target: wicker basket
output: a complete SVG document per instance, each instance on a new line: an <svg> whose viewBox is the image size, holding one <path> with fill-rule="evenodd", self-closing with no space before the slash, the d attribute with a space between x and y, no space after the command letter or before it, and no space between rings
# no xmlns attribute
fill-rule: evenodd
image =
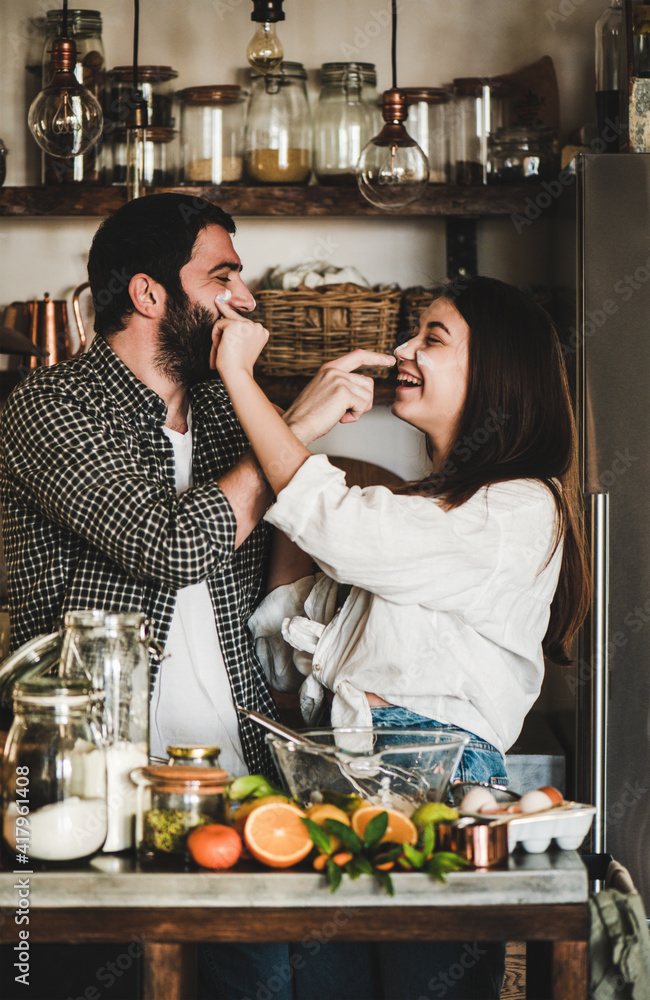
<svg viewBox="0 0 650 1000"><path fill-rule="evenodd" d="M300 288L293 290L263 290L256 292L257 306L252 318L262 323L270 332L269 340L257 363L256 370L262 374L277 376L311 375L323 364L357 348L391 353L395 343L398 326L401 290L393 290L374 292L355 284L322 285L314 289ZM389 369L375 368L366 370L379 377L387 377Z"/></svg>
<svg viewBox="0 0 650 1000"><path fill-rule="evenodd" d="M399 323L399 335L401 343L412 336L419 328L419 322L421 314L433 301L433 292L421 286L416 286L406 289L403 294Z"/></svg>

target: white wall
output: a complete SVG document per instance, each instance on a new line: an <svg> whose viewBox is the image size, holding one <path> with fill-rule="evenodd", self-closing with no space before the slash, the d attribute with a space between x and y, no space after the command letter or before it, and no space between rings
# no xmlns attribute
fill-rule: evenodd
<svg viewBox="0 0 650 1000"><path fill-rule="evenodd" d="M438 86L457 76L488 75L511 71L548 54L553 58L560 84L562 133L593 118L593 25L607 3L601 0L400 0L398 30L398 82L403 86ZM241 219L235 244L244 261L246 278L254 285L271 265L293 265L306 257L325 254L331 264L355 263L371 282L394 281L405 287L445 276L445 236L443 220L386 218L370 219ZM251 0L141 0L140 62L172 65L179 73L178 86L239 82L246 64L245 49L253 31ZM303 62L309 72L312 102L318 94L318 69L323 62L356 59L377 64L380 91L390 86L390 0L285 0L286 21L278 27L286 58ZM85 277L85 255L98 220L84 218L59 220L0 220L0 309L13 300L49 294L54 298L66 297ZM39 180L39 153L26 127L27 106L37 87L25 68L38 44L37 25L46 10L61 3L44 0L0 0L0 135L9 149L7 185L36 184ZM509 219L483 221L479 227L479 263L481 271L520 283L542 285L547 279L546 225L541 221L518 235ZM385 412L378 412L360 428L340 428L344 438L335 442L339 453L359 453L404 475L417 475L420 449L414 437L384 428ZM101 10L104 23L103 35L108 66L131 63L132 3L128 0L98 0L87 6ZM374 457L380 440L383 461Z"/></svg>

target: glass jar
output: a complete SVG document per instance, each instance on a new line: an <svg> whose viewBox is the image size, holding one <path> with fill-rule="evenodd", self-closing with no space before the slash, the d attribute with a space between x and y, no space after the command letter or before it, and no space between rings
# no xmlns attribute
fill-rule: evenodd
<svg viewBox="0 0 650 1000"><path fill-rule="evenodd" d="M634 77L645 78L650 77L650 5L641 4L632 7L632 21L633 73Z"/></svg>
<svg viewBox="0 0 650 1000"><path fill-rule="evenodd" d="M410 88L401 88L408 98L408 117L405 125L409 134L418 144L428 159L429 165L429 183L446 183L449 178L449 152L447 135L446 112L450 99L449 93L444 88Z"/></svg>
<svg viewBox="0 0 650 1000"><path fill-rule="evenodd" d="M147 127L144 131L144 146L142 184L155 187L171 187L177 184L179 151L178 146L178 130L166 127ZM127 132L122 129L113 132L113 160L112 181L113 185L127 185Z"/></svg>
<svg viewBox="0 0 650 1000"><path fill-rule="evenodd" d="M488 80L479 78L458 78L453 81L453 104L450 113L451 170L453 182L462 186L487 183L488 135L501 126L501 102Z"/></svg>
<svg viewBox="0 0 650 1000"><path fill-rule="evenodd" d="M174 81L179 74L169 66L146 65L138 67L138 92L141 93L147 106L147 123L149 127L176 128ZM106 101L104 128L105 134L121 129L133 106L131 98L133 91L133 66L119 66L112 69L109 74L110 84L110 100Z"/></svg>
<svg viewBox="0 0 650 1000"><path fill-rule="evenodd" d="M106 758L92 709L97 697L88 683L41 677L20 682L14 689L14 719L7 738L3 768L2 796L4 849L11 852L13 866L22 856L47 862L65 862L90 856L101 849L107 835Z"/></svg>
<svg viewBox="0 0 650 1000"><path fill-rule="evenodd" d="M178 766L178 761L175 766L165 765L152 765L134 770L131 776L137 787L136 842L140 859L144 861L189 861L186 846L187 837L192 830L209 823L227 823L229 819L229 803L226 793L231 780L225 771L213 767L197 766Z"/></svg>
<svg viewBox="0 0 650 1000"><path fill-rule="evenodd" d="M169 755L168 766L218 767L219 759L221 748L217 746L169 746L166 748Z"/></svg>
<svg viewBox="0 0 650 1000"><path fill-rule="evenodd" d="M374 63L344 63L334 62L323 64L321 70L322 87L314 115L313 151L314 155L314 172L320 184L339 184L357 186L355 170L361 152L370 139L381 129L381 115L378 108L378 97L376 89L376 73Z"/></svg>
<svg viewBox="0 0 650 1000"><path fill-rule="evenodd" d="M245 115L245 103L249 93L236 85L187 87L178 94L181 104L181 179L183 184L228 184L241 182L243 178L243 154Z"/></svg>
<svg viewBox="0 0 650 1000"><path fill-rule="evenodd" d="M247 175L252 184L305 184L309 181L311 169L312 124L306 88L307 74L302 64L294 62L282 62L279 70L265 75L251 70L252 84L245 135L245 158Z"/></svg>
<svg viewBox="0 0 650 1000"><path fill-rule="evenodd" d="M69 612L65 615L60 672L63 677L89 679L95 690L103 693L102 713L99 719L103 741L106 748L107 788L109 811L105 851L120 851L133 846L133 831L135 812L135 790L129 776L135 767L146 765L148 758L149 688L149 652L158 657L160 650L151 637L149 624L143 615L136 613L113 613L99 610Z"/></svg>
<svg viewBox="0 0 650 1000"><path fill-rule="evenodd" d="M97 99L103 108L105 101L105 57L102 36L102 15L96 10L70 9L67 16L68 36L74 40L77 48L77 61L75 67L75 76ZM49 185L76 183L106 183L103 135L88 152L79 157L57 158L44 153L42 163L42 183ZM47 11L46 35L42 58L42 87L46 86L51 80L50 62L52 41L63 33L63 10L57 9Z"/></svg>
<svg viewBox="0 0 650 1000"><path fill-rule="evenodd" d="M550 180L559 171L559 157L552 129L529 126L503 126L489 136L488 173L488 183L539 183L544 180Z"/></svg>

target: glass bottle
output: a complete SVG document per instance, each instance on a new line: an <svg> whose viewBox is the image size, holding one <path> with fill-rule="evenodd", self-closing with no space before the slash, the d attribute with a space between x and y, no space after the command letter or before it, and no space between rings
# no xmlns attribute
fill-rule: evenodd
<svg viewBox="0 0 650 1000"><path fill-rule="evenodd" d="M182 183L191 185L240 183L244 177L243 156L246 101L249 93L236 85L190 87L180 91L178 95L181 102L181 132L182 162L181 175Z"/></svg>
<svg viewBox="0 0 650 1000"><path fill-rule="evenodd" d="M611 0L610 4L597 21L595 27L595 87L597 134L605 144L604 152L620 152L620 124L627 84L626 59L626 43L622 0ZM636 7L634 21L636 22Z"/></svg>
<svg viewBox="0 0 650 1000"><path fill-rule="evenodd" d="M135 789L129 777L132 769L148 764L149 689L149 652L159 656L159 648L152 640L147 620L140 613L113 613L100 610L68 612L65 616L60 672L64 678L82 678L92 683L94 689L104 693L100 722L103 741L106 748L107 788L109 811L108 833L104 851L119 851L132 847L135 812Z"/></svg>
<svg viewBox="0 0 650 1000"><path fill-rule="evenodd" d="M68 36L74 40L77 48L77 60L74 73L78 81L92 93L103 107L105 102L105 57L102 36L102 15L96 10L69 9L67 14ZM85 155L63 159L43 154L42 169L42 183L49 185L76 183L91 183L100 184L105 181L105 167L103 151L103 136ZM51 80L50 61L52 40L61 35L63 27L63 10L57 9L47 12L46 36L42 55L42 87L46 86Z"/></svg>
<svg viewBox="0 0 650 1000"><path fill-rule="evenodd" d="M634 77L646 78L650 77L650 5L640 4L632 8L633 24L632 28L633 50L633 73ZM616 0L612 0L613 7Z"/></svg>
<svg viewBox="0 0 650 1000"><path fill-rule="evenodd" d="M361 152L370 140L381 129L381 117L378 107L375 65L370 63L343 63L336 62L323 64L321 71L322 87L314 115L314 133L313 146L315 175L321 184L340 184L357 186L355 170Z"/></svg>
<svg viewBox="0 0 650 1000"><path fill-rule="evenodd" d="M7 738L3 767L2 797L3 815L3 841L5 852L10 852L14 865L21 855L42 861L65 862L88 857L101 849L107 836L106 758L93 710L97 697L91 685L83 681L69 681L48 677L40 677L20 682L14 689L14 719Z"/></svg>
<svg viewBox="0 0 650 1000"><path fill-rule="evenodd" d="M136 843L140 860L187 862L186 839L192 830L209 823L227 823L229 819L229 803L226 792L231 780L226 772L216 767L196 766L179 766L178 760L175 765L154 765L134 769L132 779L137 785Z"/></svg>
<svg viewBox="0 0 650 1000"><path fill-rule="evenodd" d="M302 64L294 62L282 62L279 70L264 75L256 71L251 71L251 91L245 135L245 159L248 178L254 184L305 184L309 181L311 169L312 124L306 88L307 74Z"/></svg>

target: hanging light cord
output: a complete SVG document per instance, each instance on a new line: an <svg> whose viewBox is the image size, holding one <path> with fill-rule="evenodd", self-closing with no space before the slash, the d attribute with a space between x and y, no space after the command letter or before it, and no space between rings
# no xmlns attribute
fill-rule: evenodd
<svg viewBox="0 0 650 1000"><path fill-rule="evenodd" d="M133 43L133 90L138 91L138 54L139 32L139 0L134 0L134 20Z"/></svg>
<svg viewBox="0 0 650 1000"><path fill-rule="evenodd" d="M391 51L392 73L392 88L397 89L396 56L396 42L397 20L397 0L392 0L392 30Z"/></svg>
<svg viewBox="0 0 650 1000"><path fill-rule="evenodd" d="M67 38L68 20L68 0L63 0L62 30L62 36Z"/></svg>

